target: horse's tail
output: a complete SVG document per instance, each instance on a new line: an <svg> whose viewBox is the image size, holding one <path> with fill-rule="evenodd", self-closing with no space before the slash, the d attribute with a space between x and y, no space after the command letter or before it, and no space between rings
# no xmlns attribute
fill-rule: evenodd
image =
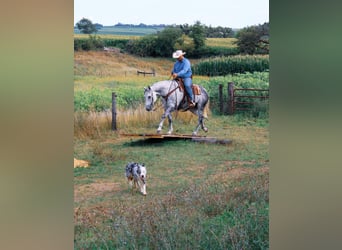
<svg viewBox="0 0 342 250"><path fill-rule="evenodd" d="M205 119L208 119L208 115L210 114L210 101L209 96L206 90L203 88L204 91L206 95L207 100L204 104L204 106L203 115Z"/></svg>

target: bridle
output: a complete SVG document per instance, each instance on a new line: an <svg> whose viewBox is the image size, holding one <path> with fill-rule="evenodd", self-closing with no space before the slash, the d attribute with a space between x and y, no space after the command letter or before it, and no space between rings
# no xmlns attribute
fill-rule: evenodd
<svg viewBox="0 0 342 250"><path fill-rule="evenodd" d="M167 94L164 96L160 96L165 99L165 103L166 102L169 96L173 93L179 88L180 88L178 81L174 80L172 80L171 83L174 81L176 82L177 86L171 90L172 84L170 84L169 90ZM149 85L148 89L152 92L151 99L152 97L152 104L154 107L154 97L152 88ZM158 109L161 105L161 104L159 105L153 109L152 110L154 111ZM176 104L177 102L177 95L176 97Z"/></svg>

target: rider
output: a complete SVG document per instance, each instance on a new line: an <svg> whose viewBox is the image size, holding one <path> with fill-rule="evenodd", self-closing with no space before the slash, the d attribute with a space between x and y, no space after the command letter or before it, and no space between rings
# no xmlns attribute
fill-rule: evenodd
<svg viewBox="0 0 342 250"><path fill-rule="evenodd" d="M178 50L173 53L173 58L176 58L177 60L174 64L174 66L171 72L173 79L178 78L182 78L185 86L186 92L187 92L190 99L189 107L193 107L195 106L194 97L192 89L192 77L191 79L192 74L190 61L186 58L184 56L186 53L181 50Z"/></svg>

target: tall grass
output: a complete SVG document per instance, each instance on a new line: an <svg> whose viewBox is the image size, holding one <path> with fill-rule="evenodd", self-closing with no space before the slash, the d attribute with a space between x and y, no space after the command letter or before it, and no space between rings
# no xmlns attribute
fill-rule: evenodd
<svg viewBox="0 0 342 250"><path fill-rule="evenodd" d="M234 140L232 148L218 145L201 145L183 141L174 141L161 143L130 141L117 135L122 132L144 132L155 131L159 116L158 111L150 113L151 117L147 117L143 108L137 110L127 110L118 112L118 119L120 124L118 133L110 133L110 114L93 113L83 124L90 124L86 131L75 130L75 154L91 161L91 167L87 169L75 169L75 189L83 193L76 195L74 219L75 229L75 249L268 249L268 196L267 133L260 127L251 124L252 121L242 117L213 117L209 127L211 136L228 136ZM132 159L147 164L149 173L147 190L149 194L145 199L137 194L131 195L123 176L124 163ZM94 191L95 184L112 187L114 183L116 188L102 189L93 195L88 195ZM188 128L192 126L185 115L183 127ZM74 126L81 125L78 117ZM178 113L182 116L189 113Z"/></svg>
<svg viewBox="0 0 342 250"><path fill-rule="evenodd" d="M172 192L172 190L163 197L153 197L137 205L131 206L122 202L112 203L110 210L100 207L95 207L91 211L80 208L75 214L75 249L177 249L268 249L268 173L263 171L262 175L259 171L249 171L249 174L237 179L227 179L223 182L218 182L214 179L209 180L205 183L192 186Z"/></svg>
<svg viewBox="0 0 342 250"><path fill-rule="evenodd" d="M146 133L148 132L155 133L159 121L164 110L159 106L156 111L150 112L146 111L143 105L138 105L137 107L133 108L117 110L116 119L117 128L122 133L135 133L139 132ZM112 123L112 114L110 110L100 112L90 111L91 112L78 111L74 113L74 137L79 139L98 138L106 136L111 129ZM197 117L189 112L175 112L173 115L174 122L186 124L197 121ZM166 120L164 126L168 126L168 122Z"/></svg>

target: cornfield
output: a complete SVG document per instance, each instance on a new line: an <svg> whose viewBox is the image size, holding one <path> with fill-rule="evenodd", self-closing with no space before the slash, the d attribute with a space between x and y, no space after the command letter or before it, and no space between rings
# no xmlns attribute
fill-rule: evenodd
<svg viewBox="0 0 342 250"><path fill-rule="evenodd" d="M208 59L203 60L192 66L192 70L194 75L220 76L224 76L230 74L250 72L261 72L269 70L269 55L243 55L245 56L238 55L240 56L219 57Z"/></svg>

